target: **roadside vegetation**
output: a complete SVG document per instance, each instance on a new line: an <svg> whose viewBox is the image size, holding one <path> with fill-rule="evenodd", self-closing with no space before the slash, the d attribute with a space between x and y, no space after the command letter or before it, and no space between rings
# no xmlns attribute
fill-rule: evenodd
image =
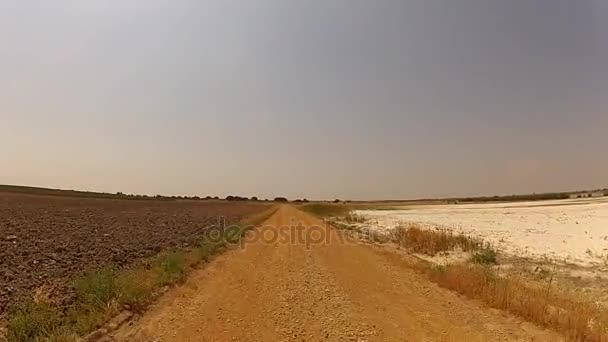
<svg viewBox="0 0 608 342"><path fill-rule="evenodd" d="M74 298L67 307L55 304L50 298L38 298L34 295L24 298L9 308L7 318L7 341L73 341L101 327L124 310L142 312L159 295L169 287L182 283L190 272L200 265L210 260L213 256L235 244L250 229L260 224L273 214L276 209L273 208L246 219L240 224L220 229L218 236L210 234L202 239L197 247L192 249L166 251L131 268L120 269L109 266L87 272L73 281Z"/></svg>
<svg viewBox="0 0 608 342"><path fill-rule="evenodd" d="M444 266L434 265L427 262L419 261L411 266L433 282L444 288L455 291L471 299L480 300L490 307L503 310L523 318L538 325L553 329L563 334L569 341L608 341L608 313L598 305L588 300L579 299L575 296L556 287L549 278L545 283L532 283L521 277L510 275L500 274L499 268L488 267L488 263L483 258L482 262L470 264L457 264Z"/></svg>

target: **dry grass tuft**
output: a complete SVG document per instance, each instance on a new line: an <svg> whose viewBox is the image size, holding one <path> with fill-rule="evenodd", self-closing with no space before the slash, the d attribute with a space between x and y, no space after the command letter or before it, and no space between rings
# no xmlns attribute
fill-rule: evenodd
<svg viewBox="0 0 608 342"><path fill-rule="evenodd" d="M483 241L460 233L455 233L450 230L444 229L435 229L431 230L421 228L416 225L400 226L395 230L395 234L394 238L396 242L402 246L409 248L413 252L434 256L438 253L456 249L459 248L464 251L469 251L478 250L483 248Z"/></svg>

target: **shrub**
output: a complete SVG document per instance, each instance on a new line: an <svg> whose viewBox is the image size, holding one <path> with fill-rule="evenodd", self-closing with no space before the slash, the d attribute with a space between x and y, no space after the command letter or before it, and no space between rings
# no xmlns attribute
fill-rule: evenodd
<svg viewBox="0 0 608 342"><path fill-rule="evenodd" d="M497 262L497 258L496 260L497 255L496 251L489 246L475 252L472 257L472 262L476 264L485 265L495 265Z"/></svg>

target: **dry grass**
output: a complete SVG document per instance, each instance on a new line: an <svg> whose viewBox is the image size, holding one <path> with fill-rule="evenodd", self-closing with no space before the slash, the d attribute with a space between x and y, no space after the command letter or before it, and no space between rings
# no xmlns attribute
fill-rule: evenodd
<svg viewBox="0 0 608 342"><path fill-rule="evenodd" d="M420 263L416 267L428 276L430 280L445 288L453 290L470 298L481 300L491 307L507 311L539 325L551 328L564 334L571 341L608 341L608 314L597 305L593 303L575 299L571 296L552 287L551 280L543 285L535 286L519 278L511 276L501 277L495 269L473 265L456 265L441 267Z"/></svg>
<svg viewBox="0 0 608 342"><path fill-rule="evenodd" d="M472 251L484 248L483 241L464 234L454 234L451 230L443 229L435 229L431 230L421 228L415 225L400 226L395 230L394 239L397 243L409 249L413 252L434 256L438 253L453 250L459 248L463 251Z"/></svg>

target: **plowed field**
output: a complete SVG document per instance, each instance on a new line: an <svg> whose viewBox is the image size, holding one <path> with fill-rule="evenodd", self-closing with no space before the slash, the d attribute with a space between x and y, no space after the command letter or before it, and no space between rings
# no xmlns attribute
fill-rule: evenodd
<svg viewBox="0 0 608 342"><path fill-rule="evenodd" d="M0 193L0 314L9 303L25 291L44 286L61 293L67 289L66 285L70 279L88 269L108 265L125 266L139 259L155 255L164 250L192 245L198 241L205 230L218 223L222 216L227 224L237 223L242 217L263 210L266 206L255 203L233 203L218 201L115 200L110 199L76 198Z"/></svg>

